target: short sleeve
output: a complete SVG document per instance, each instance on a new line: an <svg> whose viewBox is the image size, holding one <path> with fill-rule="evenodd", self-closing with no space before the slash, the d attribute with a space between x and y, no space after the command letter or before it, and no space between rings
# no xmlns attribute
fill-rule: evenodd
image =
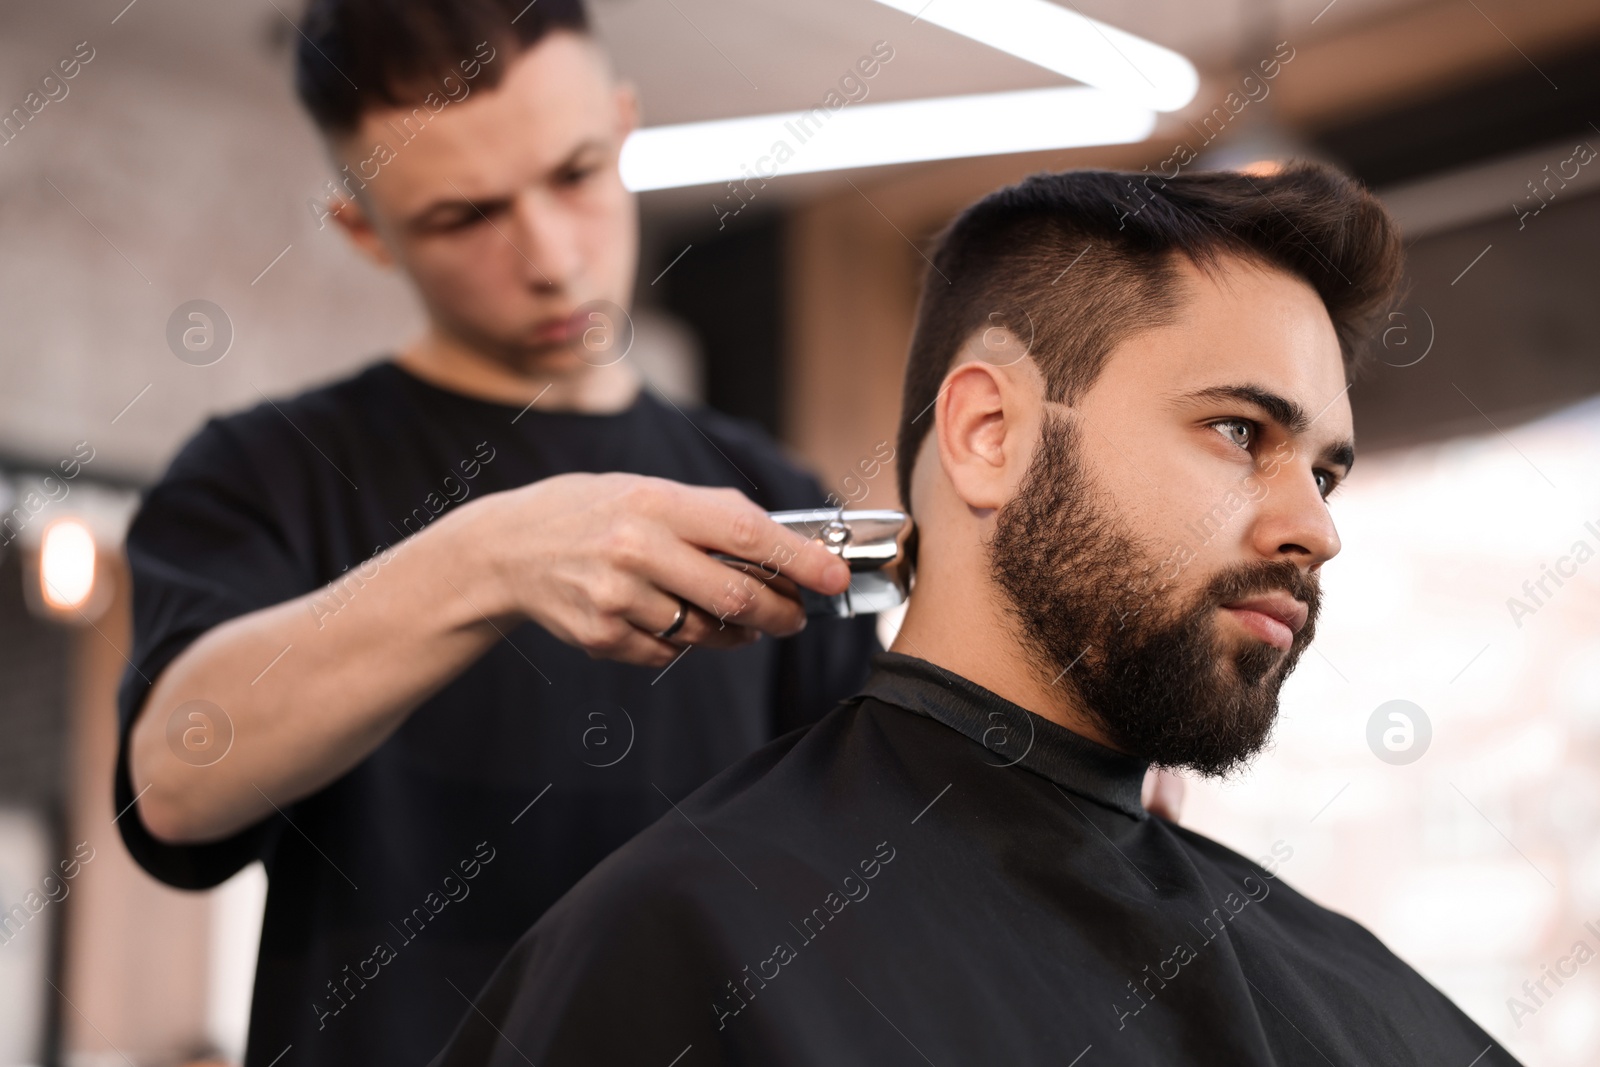
<svg viewBox="0 0 1600 1067"><path fill-rule="evenodd" d="M160 482L149 490L128 532L126 551L132 580L134 648L118 694L119 746L114 785L117 824L132 856L152 876L179 888L202 889L218 884L261 855L274 823L262 822L224 840L198 845L170 845L150 835L135 810L129 763L129 735L160 673L203 633L228 620L284 601L316 587L312 575L296 560L264 486L239 440L226 424L213 419L184 447Z"/></svg>

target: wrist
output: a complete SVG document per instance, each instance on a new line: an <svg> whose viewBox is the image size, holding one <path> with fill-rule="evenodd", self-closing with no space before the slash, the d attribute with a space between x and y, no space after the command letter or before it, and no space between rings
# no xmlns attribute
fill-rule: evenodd
<svg viewBox="0 0 1600 1067"><path fill-rule="evenodd" d="M519 614L507 580L503 547L501 494L491 494L463 504L438 520L425 534L434 542L430 547L431 562L453 587L449 595L465 603L469 625L480 624L485 617L496 621Z"/></svg>

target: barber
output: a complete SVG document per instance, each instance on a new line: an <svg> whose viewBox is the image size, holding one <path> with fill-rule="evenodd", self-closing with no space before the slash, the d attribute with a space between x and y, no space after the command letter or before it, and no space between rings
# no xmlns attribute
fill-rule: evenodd
<svg viewBox="0 0 1600 1067"><path fill-rule="evenodd" d="M848 585L843 562L766 518L766 510L823 506L824 491L752 425L659 399L597 331L623 331L637 255L636 203L618 177L618 149L636 121L633 93L614 79L576 0L463 4L446 0L318 0L305 21L297 88L340 168L337 193L315 212L319 224L339 227L368 259L407 277L427 312L427 331L397 354L333 384L206 423L147 495L127 539L134 586L135 648L120 696L119 826L132 855L153 875L180 888L208 888L261 859L269 882L250 1026L248 1064L422 1063L437 1049L511 942L588 869L722 768L779 734L813 721L858 685L876 648L871 620L807 619L795 598L709 558L712 550L774 566L795 583L831 595Z"/></svg>

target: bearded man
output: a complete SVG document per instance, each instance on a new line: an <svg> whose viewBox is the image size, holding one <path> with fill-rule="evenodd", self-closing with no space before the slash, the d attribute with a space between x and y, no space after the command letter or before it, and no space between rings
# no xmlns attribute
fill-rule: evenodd
<svg viewBox="0 0 1600 1067"><path fill-rule="evenodd" d="M900 491L917 521L916 582L902 630L861 691L813 727L778 740L720 775L585 877L522 938L466 1016L438 1064L1146 1064L1513 1064L1512 1058L1443 995L1359 925L1309 901L1276 878L1294 842L1280 842L1258 863L1144 810L1139 786L1151 764L1218 776L1242 768L1269 740L1282 684L1313 636L1323 566L1341 547L1327 502L1354 459L1349 383L1362 342L1393 301L1401 272L1400 237L1379 202L1330 167L1297 163L1269 176L1193 172L1152 187L1104 170L1040 175L978 201L951 225L932 260L909 356L899 441Z"/></svg>

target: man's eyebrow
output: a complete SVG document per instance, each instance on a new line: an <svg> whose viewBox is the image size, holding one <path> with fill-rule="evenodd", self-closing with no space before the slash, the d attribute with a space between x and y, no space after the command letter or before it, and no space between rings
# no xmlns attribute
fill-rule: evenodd
<svg viewBox="0 0 1600 1067"><path fill-rule="evenodd" d="M1353 443L1347 440L1331 446L1324 450L1323 457L1325 462L1343 467L1347 476L1353 467L1355 452Z"/></svg>
<svg viewBox="0 0 1600 1067"><path fill-rule="evenodd" d="M457 196L446 196L433 201L412 216L409 224L413 226L424 226L433 220L434 216L454 211L475 213L485 206L498 206L510 198L504 196L476 199ZM606 149L606 141L591 138L577 144L568 155L550 169L553 174L572 168L583 154Z"/></svg>
<svg viewBox="0 0 1600 1067"><path fill-rule="evenodd" d="M1226 385L1212 387L1180 395L1175 399L1179 402L1231 400L1249 403L1265 411L1270 418L1292 435L1302 434L1309 426L1312 421L1300 404L1267 389L1251 385Z"/></svg>
<svg viewBox="0 0 1600 1067"><path fill-rule="evenodd" d="M598 138L589 138L579 143L555 169L571 165L576 158L588 151L599 150L604 151L608 146L608 141Z"/></svg>
<svg viewBox="0 0 1600 1067"><path fill-rule="evenodd" d="M1232 400L1251 404L1259 408L1291 435L1297 436L1305 432L1314 421L1298 403L1262 387L1245 384L1216 386L1177 396L1175 402ZM1347 473L1353 466L1355 455L1354 443L1347 439L1330 445L1324 449L1321 457L1324 462L1343 467Z"/></svg>

